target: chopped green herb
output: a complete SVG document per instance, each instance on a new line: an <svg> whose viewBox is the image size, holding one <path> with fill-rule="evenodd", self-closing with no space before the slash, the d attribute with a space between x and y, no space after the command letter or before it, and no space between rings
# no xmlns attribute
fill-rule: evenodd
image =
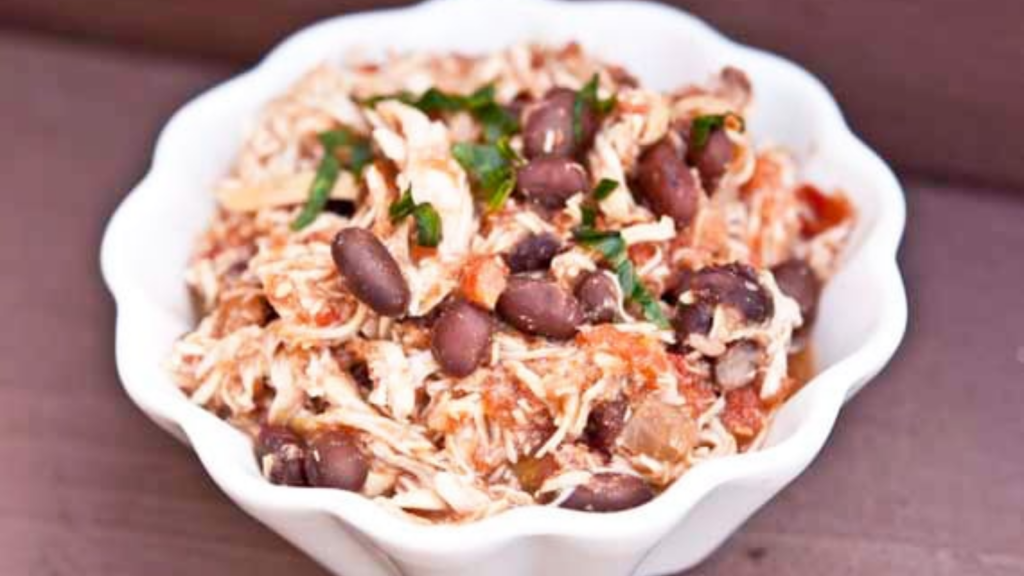
<svg viewBox="0 0 1024 576"><path fill-rule="evenodd" d="M581 215L581 228L593 228L596 224L596 218L597 214L596 207L589 203L580 205Z"/></svg>
<svg viewBox="0 0 1024 576"><path fill-rule="evenodd" d="M416 225L417 237L417 244L424 247L436 247L442 239L441 219L435 208L427 202L417 204L413 199L411 187L408 187L402 195L389 206L389 216L392 222L397 223L412 214Z"/></svg>
<svg viewBox="0 0 1024 576"><path fill-rule="evenodd" d="M585 107L589 105L598 114L603 115L608 113L615 108L618 99L613 95L607 99L601 100L598 95L599 78L596 72L591 78L577 93L574 101L573 112L573 132L575 140L579 142L584 138L583 116Z"/></svg>
<svg viewBox="0 0 1024 576"><path fill-rule="evenodd" d="M446 112L467 111L482 124L485 140L492 143L504 136L511 135L519 130L518 120L495 100L495 92L492 84L481 88L468 95L453 95L431 87L417 98L406 91L393 95L376 96L363 100L363 104L371 107L383 100L396 99L415 107L428 114Z"/></svg>
<svg viewBox="0 0 1024 576"><path fill-rule="evenodd" d="M333 154L325 153L318 166L310 191L308 198L300 213L291 224L291 229L295 231L301 230L313 222L326 206L331 192L337 180L340 170L340 163Z"/></svg>
<svg viewBox="0 0 1024 576"><path fill-rule="evenodd" d="M412 214L416 224L417 236L417 242L420 246L432 248L438 246L442 238L442 229L440 216L430 203L419 203L414 209Z"/></svg>
<svg viewBox="0 0 1024 576"><path fill-rule="evenodd" d="M398 200L394 201L389 207L389 216L392 223L396 223L413 213L416 205L411 193L411 187L408 187Z"/></svg>
<svg viewBox="0 0 1024 576"><path fill-rule="evenodd" d="M468 173L476 185L490 211L499 210L515 187L515 172L512 165L512 161L506 153L512 149L495 144L456 143L452 148L452 155Z"/></svg>
<svg viewBox="0 0 1024 576"><path fill-rule="evenodd" d="M736 114L730 112L723 114L705 115L699 116L693 120L690 130L690 145L693 150L700 150L705 146L712 132L726 125L727 120L731 117L738 123L740 132L745 129L745 123L742 117Z"/></svg>
<svg viewBox="0 0 1024 576"><path fill-rule="evenodd" d="M603 200L609 196L614 190L618 188L619 184L617 181L603 177L594 189L593 194L595 199L599 201Z"/></svg>
<svg viewBox="0 0 1024 576"><path fill-rule="evenodd" d="M645 318L649 321L664 329L670 326L668 321L656 300L645 287L636 273L633 263L629 260L626 243L619 232L597 230L592 227L584 226L574 230L574 236L579 243L598 251L615 271L617 277L625 298L634 301L640 306Z"/></svg>
<svg viewBox="0 0 1024 576"><path fill-rule="evenodd" d="M369 140L345 128L339 128L316 135L323 147L324 152L316 171L307 201L300 213L292 223L291 228L296 231L300 230L311 224L327 205L331 191L336 183L341 169L348 170L359 177L365 166L372 162L372 151Z"/></svg>
<svg viewBox="0 0 1024 576"><path fill-rule="evenodd" d="M633 294L633 300L640 305L645 317L660 328L667 329L671 327L670 323L663 312L659 303L642 284L637 284Z"/></svg>
<svg viewBox="0 0 1024 576"><path fill-rule="evenodd" d="M639 285L634 266L628 258L623 258L616 267L615 271L619 281L623 294L628 295L629 298L634 294L638 285Z"/></svg>

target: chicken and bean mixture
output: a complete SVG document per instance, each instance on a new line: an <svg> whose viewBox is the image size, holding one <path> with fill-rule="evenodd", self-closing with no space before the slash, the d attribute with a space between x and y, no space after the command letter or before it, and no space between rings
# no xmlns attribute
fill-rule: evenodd
<svg viewBox="0 0 1024 576"><path fill-rule="evenodd" d="M259 468L275 484L354 491L417 523L468 523L517 506L550 505L597 513L640 506L703 461L758 448L774 411L801 384L789 358L805 346L822 288L853 225L854 210L843 195L800 182L798 168L783 149L754 145L745 123L755 92L743 71L727 67L706 82L665 93L644 89L628 71L569 46L520 45L489 55L400 54L375 63L324 63L267 106L251 128L231 172L216 186L217 211L192 260L186 277L203 315L197 328L177 342L170 363L176 381L190 398L252 436Z"/></svg>

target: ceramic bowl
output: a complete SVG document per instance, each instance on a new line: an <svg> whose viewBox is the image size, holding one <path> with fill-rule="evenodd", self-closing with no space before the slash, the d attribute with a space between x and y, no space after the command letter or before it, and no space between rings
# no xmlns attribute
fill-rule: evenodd
<svg viewBox="0 0 1024 576"><path fill-rule="evenodd" d="M524 574L610 576L667 574L691 567L717 548L743 521L805 469L825 442L845 401L880 371L897 348L906 324L906 299L895 257L904 224L904 195L886 164L851 132L826 88L803 69L776 56L732 42L690 15L661 5L636 1L566 2L551 0L434 0L411 8L372 12L327 20L293 35L252 70L211 89L180 109L161 132L149 173L126 198L108 225L102 248L103 275L117 302L116 359L122 384L135 403L160 426L192 446L215 483L242 508L334 572L348 576L433 575L511 576ZM340 491L275 487L261 478L248 438L190 401L176 388L163 366L174 341L195 324L183 276L190 250L215 208L210 186L227 170L259 108L313 66L358 48L370 56L390 49L488 51L526 40L557 42L576 40L599 57L625 65L648 86L661 89L702 81L725 64L746 70L755 88L755 108L747 123L756 140L784 145L796 155L805 178L825 188L842 187L857 205L860 218L840 271L826 287L813 337L820 373L776 415L763 451L719 459L694 468L650 504L624 512L600 515L547 507L519 508L475 524L459 526L421 526L400 519L359 495Z"/></svg>

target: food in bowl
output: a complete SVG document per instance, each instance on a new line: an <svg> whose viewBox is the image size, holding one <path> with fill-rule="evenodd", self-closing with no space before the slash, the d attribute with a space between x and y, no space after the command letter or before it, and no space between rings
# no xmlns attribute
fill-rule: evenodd
<svg viewBox="0 0 1024 576"><path fill-rule="evenodd" d="M262 472L274 484L356 491L411 520L428 523L466 523L518 506L547 505L608 513L642 505L700 462L758 448L776 409L801 386L807 339L823 285L834 271L856 216L846 196L801 182L795 160L782 149L754 145L744 121L755 94L744 72L730 66L704 84L662 93L642 88L626 69L594 59L575 43L563 46L521 45L488 55L402 53L374 63L322 64L267 106L253 126L230 173L216 186L217 212L194 254L186 278L201 311L199 326L176 344L169 364L178 384L190 398L252 436Z"/></svg>

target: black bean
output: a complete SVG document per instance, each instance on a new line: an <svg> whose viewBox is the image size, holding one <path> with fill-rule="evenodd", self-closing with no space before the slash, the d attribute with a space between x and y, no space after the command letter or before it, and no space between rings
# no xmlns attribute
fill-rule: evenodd
<svg viewBox="0 0 1024 576"><path fill-rule="evenodd" d="M497 302L497 312L506 322L525 333L559 339L566 339L572 337L583 320L582 312L576 298L552 282L531 278L513 277Z"/></svg>
<svg viewBox="0 0 1024 576"><path fill-rule="evenodd" d="M326 487L352 491L358 491L363 487L369 471L369 467L366 456L362 453L353 435L344 431L336 430L322 433L313 438L307 451L305 463L306 474L310 485L317 487Z"/></svg>
<svg viewBox="0 0 1024 576"><path fill-rule="evenodd" d="M299 486L307 486L307 481L304 468L305 449L303 439L287 428L281 426L265 425L260 428L255 445L256 456L261 470L270 482L280 485Z"/></svg>
<svg viewBox="0 0 1024 576"><path fill-rule="evenodd" d="M604 323L613 321L617 317L619 306L619 293L615 281L607 274L601 271L593 271L585 274L579 281L575 289L575 294L582 307L585 318L592 323Z"/></svg>
<svg viewBox="0 0 1024 576"><path fill-rule="evenodd" d="M723 129L717 128L712 131L703 147L697 149L691 148L687 154L687 162L698 169L704 190L709 194L715 191L721 178L725 173L733 157L733 145Z"/></svg>
<svg viewBox="0 0 1024 576"><path fill-rule="evenodd" d="M724 265L705 267L693 274L682 291L691 290L697 302L698 301L729 306L741 313L746 320L755 323L760 323L771 317L774 309L772 300L766 290L759 283L756 272L747 265L732 263Z"/></svg>
<svg viewBox="0 0 1024 576"><path fill-rule="evenodd" d="M628 402L622 397L597 404L590 413L585 430L585 437L588 444L596 449L607 453L611 453L615 445L616 440L624 428L626 415L629 407Z"/></svg>
<svg viewBox="0 0 1024 576"><path fill-rule="evenodd" d="M523 112L523 135L524 153L527 158L537 158L543 156L574 157L588 148L597 129L597 117L592 107L588 104L584 105L581 117L582 139L577 143L573 126L573 111L577 92L564 88L555 88L550 91L539 101L528 105Z"/></svg>
<svg viewBox="0 0 1024 576"><path fill-rule="evenodd" d="M575 194L586 191L589 187L589 179L583 166L569 159L553 157L545 157L532 160L517 171L517 190L529 201L549 209L558 209L564 206L567 200Z"/></svg>
<svg viewBox="0 0 1024 576"><path fill-rule="evenodd" d="M463 377L470 374L485 361L490 350L493 322L490 313L465 300L460 299L447 304L432 328L431 337L431 346L433 354L444 373L456 377Z"/></svg>
<svg viewBox="0 0 1024 576"><path fill-rule="evenodd" d="M600 473L594 475L588 483L575 488L569 498L563 502L560 507L590 512L611 512L624 510L637 507L653 499L654 493L650 486L641 478L631 475L619 473Z"/></svg>
<svg viewBox="0 0 1024 576"><path fill-rule="evenodd" d="M353 295L380 315L394 317L404 314L410 301L410 294L408 286L397 263L380 240L370 231L359 228L347 228L340 231L332 244L332 256L345 285Z"/></svg>
<svg viewBox="0 0 1024 576"><path fill-rule="evenodd" d="M638 190L653 211L659 215L670 216L680 228L688 226L696 215L699 207L700 191L697 181L691 170L682 159L670 137L665 137L645 151L640 157L636 171Z"/></svg>
<svg viewBox="0 0 1024 576"><path fill-rule="evenodd" d="M713 306L705 302L697 302L693 304L680 304L673 322L674 327L679 341L683 343L690 334L708 335L712 327L714 310Z"/></svg>
<svg viewBox="0 0 1024 576"><path fill-rule="evenodd" d="M726 351L716 359L714 370L715 379L721 388L727 391L745 387L753 382L764 359L764 350L760 345L750 340L740 340L729 345Z"/></svg>
<svg viewBox="0 0 1024 576"><path fill-rule="evenodd" d="M803 327L809 327L815 321L821 289L821 282L806 261L798 259L790 259L772 268L772 272L781 292L798 302L804 321Z"/></svg>
<svg viewBox="0 0 1024 576"><path fill-rule="evenodd" d="M528 272L548 269L552 260L562 249L562 241L552 233L541 233L539 234L530 234L515 244L505 259L510 271L514 273Z"/></svg>

